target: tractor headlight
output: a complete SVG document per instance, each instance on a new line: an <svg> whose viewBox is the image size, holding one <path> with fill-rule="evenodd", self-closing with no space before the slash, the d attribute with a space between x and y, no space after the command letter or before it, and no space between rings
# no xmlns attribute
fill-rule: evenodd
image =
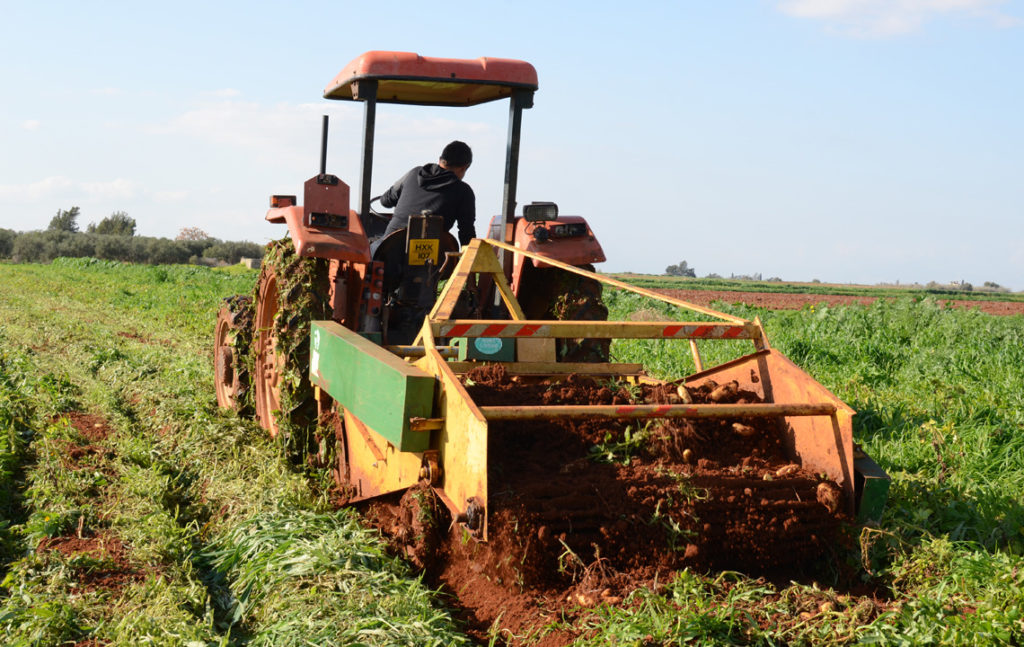
<svg viewBox="0 0 1024 647"><path fill-rule="evenodd" d="M528 222L552 221L558 219L558 206L553 202L533 202L523 206L523 218Z"/></svg>

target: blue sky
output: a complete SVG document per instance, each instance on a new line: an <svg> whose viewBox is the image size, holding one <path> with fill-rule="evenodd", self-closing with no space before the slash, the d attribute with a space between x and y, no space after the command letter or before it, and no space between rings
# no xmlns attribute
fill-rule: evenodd
<svg viewBox="0 0 1024 647"><path fill-rule="evenodd" d="M301 183L318 169L320 114L332 116L328 170L357 185L361 105L322 100L322 89L349 60L372 48L454 58L503 57L529 60L539 71L535 108L525 113L519 201L554 200L564 213L587 216L607 252L605 271L659 272L684 259L700 274L759 274L793 280L860 282L990 281L1024 291L1024 0L765 0L706 2L320 2L234 2L0 2L6 29L0 48L0 201L0 228L43 229L58 209L79 205L81 227L122 209L138 221L138 234L173 237L182 227L197 226L218 238L264 242L285 232L263 220L270 193L301 193ZM500 206L507 104L463 109L380 107L373 192L377 194L412 165L434 160L444 143L458 137L474 146L475 162L467 177L478 196L478 233Z"/></svg>

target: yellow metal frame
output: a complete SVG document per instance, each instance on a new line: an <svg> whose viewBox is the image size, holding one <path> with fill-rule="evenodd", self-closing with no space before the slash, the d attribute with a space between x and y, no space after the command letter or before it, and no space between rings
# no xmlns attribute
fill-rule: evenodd
<svg viewBox="0 0 1024 647"><path fill-rule="evenodd" d="M679 300L492 240L474 239L463 251L460 259L414 343L426 349L416 365L441 381L437 405L441 421L439 449L444 485L437 490L455 516L464 513L471 500L487 509L487 425L490 420L521 420L559 417L602 416L616 419L633 418L771 417L780 421L791 455L803 465L834 478L846 492L850 513L854 505L852 419L854 411L769 345L760 320L751 321ZM452 337L511 337L519 339L590 338L639 338L688 340L698 372L684 379L689 386L697 386L708 380L750 382L753 375L763 404L692 405L476 407L457 376L475 365L468 362L448 362L438 351L438 340ZM523 255L598 282L705 315L717 321L607 321L526 321L494 251L499 249ZM451 318L460 294L474 275L490 275L511 318L503 320L467 320ZM509 372L522 375L563 376L575 373L630 376L647 381L639 364L572 364L549 361L520 361L504 365ZM751 340L753 353L720 366L705 370L695 341L713 339ZM486 540L486 514L479 535Z"/></svg>

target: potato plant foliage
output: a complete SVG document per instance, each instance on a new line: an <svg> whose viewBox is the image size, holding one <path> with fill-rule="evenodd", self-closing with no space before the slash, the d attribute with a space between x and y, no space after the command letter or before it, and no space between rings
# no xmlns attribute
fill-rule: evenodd
<svg viewBox="0 0 1024 647"><path fill-rule="evenodd" d="M236 268L217 270L185 266L135 266L89 259L57 260L48 265L0 265L0 643L12 645L106 644L191 645L471 645L445 606L446 598L432 591L348 510L335 510L322 494L327 476L296 465L250 421L217 409L213 390L212 325L223 297L251 292L258 272ZM732 573L676 573L657 591L637 590L616 606L600 606L568 621L552 617L550 628L587 645L752 644L1018 644L1024 641L1024 496L1024 319L947 309L928 299L903 298L871 305L775 312L720 304L718 308L749 318L762 317L771 343L856 409L855 438L893 477L890 500L881 525L855 530L815 579L786 584ZM643 361L654 374L678 376L693 371L687 344L631 341L611 346L615 361ZM629 319L653 306L617 291L605 295L611 318ZM700 342L708 366L737 355L736 345ZM650 316L698 319L655 307ZM517 644L543 640L544 634L514 639ZM57 550L74 542L90 550ZM510 639L495 628L496 643Z"/></svg>

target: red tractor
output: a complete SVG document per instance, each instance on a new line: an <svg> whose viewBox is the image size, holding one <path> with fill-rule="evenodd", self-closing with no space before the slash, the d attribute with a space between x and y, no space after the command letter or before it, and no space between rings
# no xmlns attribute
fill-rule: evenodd
<svg viewBox="0 0 1024 647"><path fill-rule="evenodd" d="M409 347L436 300L438 283L450 273L459 254L458 242L444 230L443 213L411 216L408 227L381 238L390 216L370 207L377 104L388 103L440 106L470 106L508 98L510 106L501 215L490 220L489 237L564 263L591 270L606 258L588 223L579 216L561 216L554 202L528 203L515 216L522 113L531 106L538 86L535 68L525 61L488 58L469 60L430 58L411 53L370 51L350 62L326 87L324 98L364 103L359 210L350 210L350 186L326 170L327 116L324 120L319 174L306 181L301 206L294 195L273 195L266 220L287 225L289 237L269 245L253 298L238 296L227 299L218 316L215 341L216 391L220 406L243 410L251 400L261 425L276 436L282 425L308 426L318 414L308 378L310 320L332 320L404 357L417 351ZM503 270L528 319L607 319L599 282L560 270L536 259L502 251ZM559 340L546 351L561 361L607 360L608 340ZM458 308L469 315L499 317L497 290L481 281L460 295ZM479 338L462 350L470 358L486 359L490 353L518 352L495 339L483 344Z"/></svg>

